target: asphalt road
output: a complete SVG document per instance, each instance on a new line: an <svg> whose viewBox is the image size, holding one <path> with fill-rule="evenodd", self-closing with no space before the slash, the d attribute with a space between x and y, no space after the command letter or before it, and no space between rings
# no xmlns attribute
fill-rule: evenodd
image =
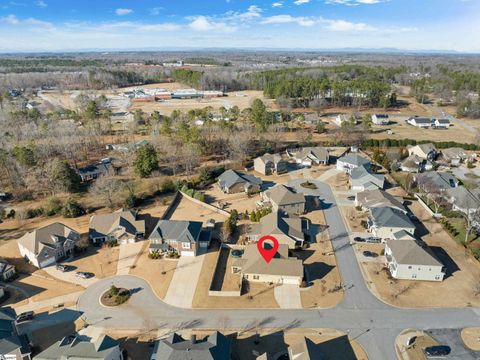
<svg viewBox="0 0 480 360"><path fill-rule="evenodd" d="M396 359L394 344L396 336L405 328L426 329L458 329L471 326L480 326L480 309L467 308L461 309L400 309L386 305L371 294L366 286L353 250L350 245L346 228L330 187L322 182L314 181L318 188L308 194L320 196L323 200L325 214L329 232L336 252L337 262L346 290L343 302L335 308L322 310L312 309L290 310L227 310L219 309L199 310L177 308L166 304L157 298L144 280L131 276L120 276L100 281L90 286L79 299L77 307L89 324L107 328L152 330L159 328L178 330L192 328L220 328L251 329L260 327L285 329L294 327L333 328L345 331L363 346L371 360L385 360ZM134 289L136 293L132 297L128 304L119 308L105 308L99 302L100 295L109 288L112 283L118 286ZM295 186L304 180L293 180L290 185Z"/></svg>

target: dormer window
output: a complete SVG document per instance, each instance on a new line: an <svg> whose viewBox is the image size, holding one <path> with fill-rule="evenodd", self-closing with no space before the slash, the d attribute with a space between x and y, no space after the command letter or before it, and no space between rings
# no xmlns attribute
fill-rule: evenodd
<svg viewBox="0 0 480 360"><path fill-rule="evenodd" d="M51 238L54 243L58 243L60 241L58 236L56 235L51 235Z"/></svg>

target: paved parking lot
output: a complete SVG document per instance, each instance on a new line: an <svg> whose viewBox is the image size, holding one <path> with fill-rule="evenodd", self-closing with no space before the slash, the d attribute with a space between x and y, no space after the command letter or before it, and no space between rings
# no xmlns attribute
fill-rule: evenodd
<svg viewBox="0 0 480 360"><path fill-rule="evenodd" d="M476 360L480 359L480 352L476 352L465 347L461 338L461 330L457 329L435 329L424 331L429 335L433 337L436 340L442 345L447 345L451 347L452 351L450 355L446 358L450 360Z"/></svg>

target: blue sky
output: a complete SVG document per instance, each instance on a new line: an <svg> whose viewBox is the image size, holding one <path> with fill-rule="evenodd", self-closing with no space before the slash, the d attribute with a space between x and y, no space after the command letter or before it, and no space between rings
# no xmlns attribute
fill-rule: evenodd
<svg viewBox="0 0 480 360"><path fill-rule="evenodd" d="M136 1L90 0L0 0L0 51L69 51L86 49L197 48L307 48L311 49L352 48L393 48L419 50L454 50L468 52L480 52L480 0L273 0L269 1L221 0L181 0L177 1L147 0Z"/></svg>

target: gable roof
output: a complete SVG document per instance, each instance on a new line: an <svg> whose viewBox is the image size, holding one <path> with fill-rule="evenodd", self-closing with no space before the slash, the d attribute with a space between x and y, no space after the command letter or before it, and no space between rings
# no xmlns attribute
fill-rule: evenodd
<svg viewBox="0 0 480 360"><path fill-rule="evenodd" d="M370 165L370 161L364 157L354 153L350 153L338 159L337 161L339 161L353 165L357 167L368 165Z"/></svg>
<svg viewBox="0 0 480 360"><path fill-rule="evenodd" d="M271 162L275 164L277 164L282 161L284 161L280 154L274 154L266 153L262 156L258 157L258 159L262 160L262 161L265 165L266 163Z"/></svg>
<svg viewBox="0 0 480 360"><path fill-rule="evenodd" d="M387 240L386 245L391 251L393 257L398 264L413 265L438 266L443 266L443 264L436 258L428 247L421 246L421 245L418 241L408 240Z"/></svg>
<svg viewBox="0 0 480 360"><path fill-rule="evenodd" d="M480 200L467 189L463 186L459 186L455 188L451 188L446 191L449 196L453 199L452 203L461 209L468 210L472 210L476 209L480 207Z"/></svg>
<svg viewBox="0 0 480 360"><path fill-rule="evenodd" d="M362 184L362 185L370 183L380 188L383 188L385 179L384 175L380 174L373 174L368 171L364 166L359 166L351 171L350 176L353 184Z"/></svg>
<svg viewBox="0 0 480 360"><path fill-rule="evenodd" d="M137 220L136 214L130 210L119 209L118 211L108 214L93 215L90 219L90 231L98 233L100 235L105 235L110 234L120 226L124 228L126 233L134 236L137 233L145 233L145 220Z"/></svg>
<svg viewBox="0 0 480 360"><path fill-rule="evenodd" d="M420 117L412 117L408 120L410 121L414 121L418 124L431 124L431 122L432 122L430 118Z"/></svg>
<svg viewBox="0 0 480 360"><path fill-rule="evenodd" d="M435 188L443 191L455 187L458 183L457 178L453 175L449 173L443 172L426 172L428 173L423 173L416 175L417 181L418 182L422 183L428 187L431 183Z"/></svg>
<svg viewBox="0 0 480 360"><path fill-rule="evenodd" d="M443 149L442 151L442 155L445 159L449 160L457 158L462 159L466 159L468 156L464 149L456 147L455 148L451 148Z"/></svg>
<svg viewBox="0 0 480 360"><path fill-rule="evenodd" d="M291 345L289 348L289 355L292 360L326 360L327 358L320 350L318 346L309 339L305 337L303 337L302 341Z"/></svg>
<svg viewBox="0 0 480 360"><path fill-rule="evenodd" d="M261 218L260 223L256 226L251 226L251 233L263 235L278 234L282 234L298 239L304 239L307 224L307 220L302 219L298 217L291 217L278 211L277 212L273 212Z"/></svg>
<svg viewBox="0 0 480 360"><path fill-rule="evenodd" d="M325 161L329 158L329 153L327 149L323 147L305 147L299 152L294 155L295 158L299 160L303 160L306 158L311 158Z"/></svg>
<svg viewBox="0 0 480 360"><path fill-rule="evenodd" d="M406 158L401 162L401 166L405 168L414 168L418 169L423 162L423 158L422 160L418 155L414 154L412 154Z"/></svg>
<svg viewBox="0 0 480 360"><path fill-rule="evenodd" d="M415 226L412 222L409 217L402 212L393 210L392 208L386 207L379 207L370 209L371 215L375 223L379 227L393 227L398 228L415 229Z"/></svg>
<svg viewBox="0 0 480 360"><path fill-rule="evenodd" d="M177 241L189 243L194 243L198 241L201 232L202 226L202 222L194 221L172 220L160 220L155 227L150 236L150 239L166 241Z"/></svg>
<svg viewBox="0 0 480 360"><path fill-rule="evenodd" d="M262 185L262 180L252 175L245 174L234 170L230 169L221 174L218 180L221 186L224 187L229 188L235 184L240 182L241 183L248 183L254 185Z"/></svg>
<svg viewBox="0 0 480 360"><path fill-rule="evenodd" d="M286 205L302 203L306 202L304 194L294 192L289 188L281 184L265 191L266 196L274 203L280 206L282 205Z"/></svg>
<svg viewBox="0 0 480 360"><path fill-rule="evenodd" d="M4 259L0 257L0 276L5 272L6 272L12 269L15 269L14 265L10 264L9 262Z"/></svg>
<svg viewBox="0 0 480 360"><path fill-rule="evenodd" d="M397 198L390 194L385 191L378 189L373 190L366 190L362 192L357 193L357 200L359 204L363 207L367 208L380 207L389 207L397 209L403 212L407 212L402 202L397 199Z"/></svg>
<svg viewBox="0 0 480 360"><path fill-rule="evenodd" d="M67 240L79 240L79 233L64 224L57 222L27 233L20 238L18 242L27 249L37 255L45 245L52 248L56 248L63 245Z"/></svg>

